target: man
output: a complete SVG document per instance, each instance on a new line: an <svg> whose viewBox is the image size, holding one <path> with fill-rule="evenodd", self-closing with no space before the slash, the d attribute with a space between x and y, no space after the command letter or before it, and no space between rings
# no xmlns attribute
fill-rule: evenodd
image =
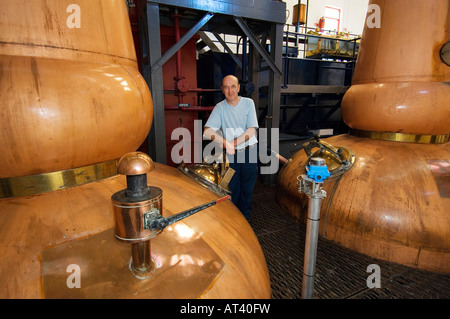
<svg viewBox="0 0 450 319"><path fill-rule="evenodd" d="M226 150L227 156L229 160L230 166L235 172L229 184L232 200L242 213L247 220L250 217L252 205L252 198L258 170L257 163L257 145L256 131L258 125L255 107L253 100L249 98L239 96L240 87L238 79L232 75L227 75L222 82L222 91L225 95L225 99L217 104L213 110L205 126L204 133L204 137L214 141L222 148Z"/></svg>

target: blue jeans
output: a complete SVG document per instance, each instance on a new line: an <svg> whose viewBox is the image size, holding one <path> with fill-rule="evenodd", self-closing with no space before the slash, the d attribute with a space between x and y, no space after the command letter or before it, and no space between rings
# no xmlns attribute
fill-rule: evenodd
<svg viewBox="0 0 450 319"><path fill-rule="evenodd" d="M251 214L253 192L258 173L258 169L256 153L257 147L254 147L241 152L236 151L234 156L227 155L229 160L229 165L235 172L228 186L231 192L231 199L247 220Z"/></svg>

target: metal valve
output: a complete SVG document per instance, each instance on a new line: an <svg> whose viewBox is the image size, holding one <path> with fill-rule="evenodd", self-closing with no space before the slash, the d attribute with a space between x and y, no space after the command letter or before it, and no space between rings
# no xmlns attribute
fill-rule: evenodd
<svg viewBox="0 0 450 319"><path fill-rule="evenodd" d="M152 159L146 154L139 152L125 154L119 161L118 166L118 173L126 175L127 181L127 188L117 192L112 195L112 201L115 220L115 237L119 240L124 242L131 243L132 253L132 258L130 264L130 269L137 278L141 279L145 279L149 277L155 268L151 256L151 251L150 240L156 237L168 226L222 201L230 199L229 195L214 201L193 208L166 218L162 216L163 207L162 202L162 197L163 193L160 188L147 185L147 174L155 168Z"/></svg>
<svg viewBox="0 0 450 319"><path fill-rule="evenodd" d="M303 148L305 152L309 159L308 163L310 167L318 165L311 163L312 158L320 158L324 159L332 177L336 177L342 175L350 169L353 165L355 161L355 155L348 148L340 146L334 146L322 140L321 141L319 136L315 135L314 140L307 142L303 143ZM316 148L318 150L313 152Z"/></svg>
<svg viewBox="0 0 450 319"><path fill-rule="evenodd" d="M326 198L326 192L322 189L322 185L325 179L331 175L324 159L316 157L312 157L309 164L306 167L306 174L298 176L298 180L299 192L304 193L310 198Z"/></svg>
<svg viewBox="0 0 450 319"><path fill-rule="evenodd" d="M154 169L154 164L150 157L146 154L139 152L125 154L119 161L118 166L118 174L126 175L127 181L127 188L117 192L112 195L112 199L115 222L115 234L116 238L122 241L130 243L136 243L143 242L156 237L152 230L144 228L144 215L150 211L161 213L162 209L162 196L163 192L160 188L147 185L147 174Z"/></svg>

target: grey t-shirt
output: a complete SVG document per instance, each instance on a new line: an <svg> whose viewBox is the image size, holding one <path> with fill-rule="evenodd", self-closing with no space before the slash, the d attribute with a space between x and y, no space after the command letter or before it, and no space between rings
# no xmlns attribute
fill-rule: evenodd
<svg viewBox="0 0 450 319"><path fill-rule="evenodd" d="M240 97L239 103L235 106L230 105L226 100L219 102L215 107L205 125L205 127L209 127L216 131L221 130L224 134L224 138L230 141L240 136L250 127L259 128L258 124L255 107L253 100L245 97ZM236 149L241 149L258 142L256 136L252 136L249 140L236 147Z"/></svg>

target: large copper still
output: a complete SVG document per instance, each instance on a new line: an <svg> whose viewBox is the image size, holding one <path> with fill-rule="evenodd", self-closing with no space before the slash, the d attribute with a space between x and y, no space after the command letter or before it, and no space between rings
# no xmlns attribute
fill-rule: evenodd
<svg viewBox="0 0 450 319"><path fill-rule="evenodd" d="M450 39L450 9L448 0L419 1L405 0L393 1L371 0L367 19L379 19L380 27L375 27L373 22L366 24L362 38L352 86L345 95L342 102L342 117L351 129L350 134L331 137L323 141L337 149L348 149L355 157L353 167L343 174L339 174L325 182L324 187L328 194L322 205L320 228L320 235L346 247L377 258L423 269L446 273L450 273L450 198L449 186L450 164L450 68L448 60L448 43ZM298 193L296 177L303 173L309 158L302 149L290 161L279 174L277 185L277 201L289 214L301 221L305 218L307 200ZM330 155L326 148L316 148L317 152L311 155ZM336 165L336 157L328 156L328 165Z"/></svg>
<svg viewBox="0 0 450 319"><path fill-rule="evenodd" d="M152 244L152 255L156 269L148 279L138 280L129 269L130 253L129 245L119 242L114 236L114 220L111 201L112 194L126 187L126 177L117 173L117 161L126 153L135 151L145 139L152 124L152 100L147 85L138 71L127 8L124 0L98 1L41 0L15 1L0 0L0 75L1 125L0 144L3 151L0 157L0 253L2 257L0 276L1 298L270 298L270 285L267 267L260 245L250 226L231 202L225 202L167 228ZM148 184L164 191L163 214L168 216L217 199L217 195L197 184L176 169L156 163L148 178Z"/></svg>

